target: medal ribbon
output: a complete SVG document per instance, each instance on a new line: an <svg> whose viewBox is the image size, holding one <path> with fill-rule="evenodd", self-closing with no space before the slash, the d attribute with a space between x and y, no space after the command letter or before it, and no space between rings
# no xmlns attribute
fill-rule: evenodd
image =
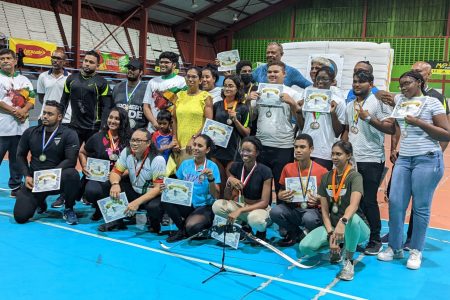
<svg viewBox="0 0 450 300"><path fill-rule="evenodd" d="M135 166L134 166L136 178L135 182L137 182L138 178L143 167L148 156L150 152L150 150L148 147L144 153L144 156L141 164L137 171L136 168L137 164L137 160L135 160Z"/></svg>
<svg viewBox="0 0 450 300"><path fill-rule="evenodd" d="M241 181L243 184L244 189L245 187L252 175L257 165L256 161L255 164L252 168L250 172L249 172L247 176L245 176L245 167L243 164L241 175Z"/></svg>
<svg viewBox="0 0 450 300"><path fill-rule="evenodd" d="M109 129L108 131L108 135L110 142L110 148L113 154L118 147L119 141L118 139L116 143L114 143L114 142L111 131Z"/></svg>
<svg viewBox="0 0 450 300"><path fill-rule="evenodd" d="M229 110L227 100L225 99L223 100L224 104L224 110L227 111ZM233 105L232 109L230 110L235 111L238 101L236 100L234 104Z"/></svg>
<svg viewBox="0 0 450 300"><path fill-rule="evenodd" d="M340 182L337 190L336 191L336 187L337 169L336 168L333 170L332 181L333 201L337 204L340 197L340 194L346 178L351 169L351 166L349 165L348 164L343 174L343 176Z"/></svg>
<svg viewBox="0 0 450 300"><path fill-rule="evenodd" d="M355 127L356 127L359 121L359 117L360 111L356 110L356 108L357 100L355 99L353 107L353 122ZM369 95L364 99L362 103L361 108L363 108L365 103L367 99L371 94L370 92Z"/></svg>
<svg viewBox="0 0 450 300"><path fill-rule="evenodd" d="M127 83L125 86L126 98L128 104L130 102L132 97L139 85L140 85L141 81L139 81L137 85L136 85L129 96L128 92L128 80Z"/></svg>
<svg viewBox="0 0 450 300"><path fill-rule="evenodd" d="M310 161L309 171L308 172L306 185L304 187L303 183L301 173L300 163L298 163L298 171L300 183L302 190L302 194L305 201L306 199L307 189L308 187L311 175L312 168L313 164L313 161Z"/></svg>
<svg viewBox="0 0 450 300"><path fill-rule="evenodd" d="M58 130L59 126L53 131L53 132L46 143L45 142L45 138L46 134L45 127L43 127L42 140L42 155L44 152L46 147L50 144L53 139L55 135Z"/></svg>
<svg viewBox="0 0 450 300"><path fill-rule="evenodd" d="M313 117L314 121L313 123L318 123L318 120L321 115L321 113L319 112L312 112Z"/></svg>
<svg viewBox="0 0 450 300"><path fill-rule="evenodd" d="M195 162L194 160L195 172L200 172L206 168L207 160L205 157L205 163L204 161L203 167L202 169L198 169L200 168L196 166Z"/></svg>

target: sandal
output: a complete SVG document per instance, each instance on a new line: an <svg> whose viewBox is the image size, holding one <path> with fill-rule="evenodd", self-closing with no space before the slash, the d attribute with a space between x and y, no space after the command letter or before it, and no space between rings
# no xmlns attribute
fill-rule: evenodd
<svg viewBox="0 0 450 300"><path fill-rule="evenodd" d="M123 220L118 220L114 221L99 225L98 227L98 231L103 232L118 230L122 230L127 229L127 227L123 222Z"/></svg>

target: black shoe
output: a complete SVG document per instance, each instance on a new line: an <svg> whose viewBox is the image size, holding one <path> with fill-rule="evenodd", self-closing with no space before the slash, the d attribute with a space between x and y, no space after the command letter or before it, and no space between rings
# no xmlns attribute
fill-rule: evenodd
<svg viewBox="0 0 450 300"><path fill-rule="evenodd" d="M99 225L98 227L98 231L104 232L118 230L122 230L127 229L127 226L124 224L122 219L114 221Z"/></svg>
<svg viewBox="0 0 450 300"><path fill-rule="evenodd" d="M386 234L381 237L381 241L383 244L387 244L389 241L389 233Z"/></svg>
<svg viewBox="0 0 450 300"><path fill-rule="evenodd" d="M64 206L65 200L63 196L61 194L57 199L57 200L52 203L51 206L53 208L60 208Z"/></svg>
<svg viewBox="0 0 450 300"><path fill-rule="evenodd" d="M284 239L278 241L277 244L280 247L289 247L294 245L295 244L300 242L305 236L305 235L302 230L302 232L298 233L299 234L292 233L288 233L284 238Z"/></svg>
<svg viewBox="0 0 450 300"><path fill-rule="evenodd" d="M342 260L342 258L341 253L334 253L330 252L330 263L333 264L337 264L341 262Z"/></svg>
<svg viewBox="0 0 450 300"><path fill-rule="evenodd" d="M252 233L252 230L250 226L246 224L244 226L243 224L241 228L242 230L243 231L247 233ZM246 235L245 234L241 232L240 237L240 241L244 241L246 239Z"/></svg>
<svg viewBox="0 0 450 300"><path fill-rule="evenodd" d="M91 217L90 219L93 221L98 221L102 219L103 217L101 212L97 207L94 213Z"/></svg>
<svg viewBox="0 0 450 300"><path fill-rule="evenodd" d="M257 231L256 235L255 233L255 237L256 237L263 241L266 241L266 231L261 232ZM252 241L252 245L255 246L260 246L262 245L255 241Z"/></svg>
<svg viewBox="0 0 450 300"><path fill-rule="evenodd" d="M161 225L164 226L169 226L171 222L171 218L169 217L167 213L164 213L163 217L162 218Z"/></svg>
<svg viewBox="0 0 450 300"><path fill-rule="evenodd" d="M38 206L36 210L36 213L39 214L43 214L47 212L47 208L48 208L47 204L44 200L43 203Z"/></svg>
<svg viewBox="0 0 450 300"><path fill-rule="evenodd" d="M18 190L20 189L18 188L16 189L11 190L10 194L10 198L16 198Z"/></svg>
<svg viewBox="0 0 450 300"><path fill-rule="evenodd" d="M176 233L168 237L166 240L169 243L171 243L182 240L186 238L185 230L183 229L179 229Z"/></svg>
<svg viewBox="0 0 450 300"><path fill-rule="evenodd" d="M159 221L151 221L149 226L148 229L149 232L159 234L161 231L161 223L160 225Z"/></svg>
<svg viewBox="0 0 450 300"><path fill-rule="evenodd" d="M364 251L365 254L368 255L376 255L381 252L382 248L382 244L381 241L369 241L369 242L366 247Z"/></svg>

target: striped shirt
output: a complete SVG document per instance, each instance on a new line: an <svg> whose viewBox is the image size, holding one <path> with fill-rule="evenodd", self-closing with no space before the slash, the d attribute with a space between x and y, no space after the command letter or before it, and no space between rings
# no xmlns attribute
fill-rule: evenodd
<svg viewBox="0 0 450 300"><path fill-rule="evenodd" d="M356 123L354 119L356 111L354 107L356 99L347 104L345 124L349 126L349 134L348 132L349 141L352 145L356 162L373 162L380 163L385 161L384 144L385 135L380 131L363 120L358 118ZM376 117L379 121L390 116L393 110L388 106L377 100L374 94L370 94L364 102L361 102L364 110L367 110L371 116ZM353 126L359 128L356 135L351 129Z"/></svg>
<svg viewBox="0 0 450 300"><path fill-rule="evenodd" d="M429 136L426 132L419 127L410 124L406 124L404 120L398 119L397 121L400 127L402 134L406 129L407 136L401 138L400 145L400 156L413 156L424 155L429 152L442 151L438 141ZM432 116L443 114L445 115L445 111L443 105L438 99L424 95L427 99L421 112L419 118L429 124L433 124ZM404 96L400 94L395 96L395 103L398 104Z"/></svg>

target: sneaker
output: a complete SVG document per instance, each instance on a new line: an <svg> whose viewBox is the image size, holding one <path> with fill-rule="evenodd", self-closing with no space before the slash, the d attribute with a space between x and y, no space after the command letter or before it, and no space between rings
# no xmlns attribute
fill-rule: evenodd
<svg viewBox="0 0 450 300"><path fill-rule="evenodd" d="M10 194L10 198L16 198L18 190L20 189L17 188L13 190L11 190Z"/></svg>
<svg viewBox="0 0 450 300"><path fill-rule="evenodd" d="M277 242L277 245L280 247L289 247L294 245L295 244L300 242L305 236L305 235L302 230L299 234L294 234L290 233L288 234L282 239Z"/></svg>
<svg viewBox="0 0 450 300"><path fill-rule="evenodd" d="M389 245L385 250L379 253L378 252L377 258L378 260L385 261L391 261L394 259L400 259L404 258L404 254L402 249L397 250L393 250Z"/></svg>
<svg viewBox="0 0 450 300"><path fill-rule="evenodd" d="M83 204L87 206L91 206L91 203L84 197L83 196L81 200L82 204Z"/></svg>
<svg viewBox="0 0 450 300"><path fill-rule="evenodd" d="M389 240L389 233L387 233L381 237L381 241L383 244L387 244Z"/></svg>
<svg viewBox="0 0 450 300"><path fill-rule="evenodd" d="M176 233L170 236L166 239L166 242L171 243L182 240L186 238L185 230L183 229L179 229Z"/></svg>
<svg viewBox="0 0 450 300"><path fill-rule="evenodd" d="M149 232L159 234L161 231L161 223L160 225L159 221L151 221L149 226L148 229Z"/></svg>
<svg viewBox="0 0 450 300"><path fill-rule="evenodd" d="M93 214L90 219L93 221L98 221L104 218L103 217L103 216L99 208L96 208L94 213Z"/></svg>
<svg viewBox="0 0 450 300"><path fill-rule="evenodd" d="M365 254L368 255L376 255L381 252L382 247L382 243L378 241L369 241L369 242L366 247L364 251Z"/></svg>
<svg viewBox="0 0 450 300"><path fill-rule="evenodd" d="M63 196L61 194L57 199L57 200L52 203L51 206L53 208L60 208L64 206L65 200Z"/></svg>
<svg viewBox="0 0 450 300"><path fill-rule="evenodd" d="M105 232L118 230L122 230L127 229L127 226L124 224L123 219L118 219L120 220L117 220L102 224L98 226L97 230L101 232Z"/></svg>
<svg viewBox="0 0 450 300"><path fill-rule="evenodd" d="M164 226L168 226L170 225L172 220L171 219L168 215L167 213L164 213L162 218L161 225Z"/></svg>
<svg viewBox="0 0 450 300"><path fill-rule="evenodd" d="M242 233L241 231L240 237L240 241L244 241L245 240L247 236L243 232L250 233L252 233L252 230L250 226L246 224L244 225L242 225L241 230L243 231Z"/></svg>
<svg viewBox="0 0 450 300"><path fill-rule="evenodd" d="M334 253L330 252L329 257L330 263L333 264L337 264L341 262L342 261L342 257L341 253Z"/></svg>
<svg viewBox="0 0 450 300"><path fill-rule="evenodd" d="M349 281L353 280L354 276L354 266L351 260L347 259L346 259L344 263L344 265L342 269L338 275L338 278L342 280Z"/></svg>
<svg viewBox="0 0 450 300"><path fill-rule="evenodd" d="M43 201L42 204L41 204L37 207L36 212L38 214L43 214L47 212L47 208L48 208L46 201Z"/></svg>
<svg viewBox="0 0 450 300"><path fill-rule="evenodd" d="M408 251L412 250L411 249L411 244L410 246L411 240L407 238L404 244L403 245L403 250Z"/></svg>
<svg viewBox="0 0 450 300"><path fill-rule="evenodd" d="M255 237L256 237L261 240L264 241L266 241L266 231L261 232L257 231L255 235ZM261 246L261 244L253 240L251 242L252 247L253 246Z"/></svg>
<svg viewBox="0 0 450 300"><path fill-rule="evenodd" d="M419 250L415 249L412 249L411 248L409 257L407 261L407 268L415 270L420 268L421 264L422 254Z"/></svg>
<svg viewBox="0 0 450 300"><path fill-rule="evenodd" d="M64 210L63 217L66 221L67 224L72 225L76 225L78 222L77 216L72 208L68 208Z"/></svg>

